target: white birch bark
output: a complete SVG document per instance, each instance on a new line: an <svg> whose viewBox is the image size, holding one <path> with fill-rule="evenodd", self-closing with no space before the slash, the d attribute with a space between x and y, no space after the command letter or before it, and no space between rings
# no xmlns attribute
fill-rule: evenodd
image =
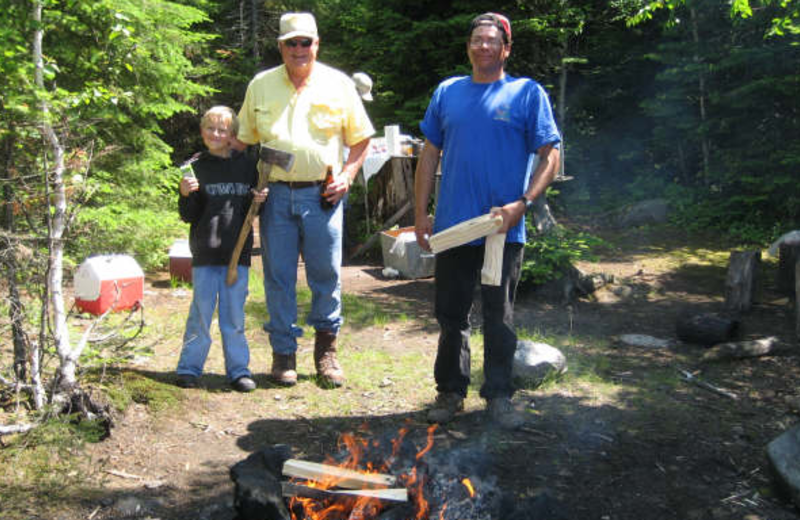
<svg viewBox="0 0 800 520"><path fill-rule="evenodd" d="M50 107L46 99L41 99L40 108L42 117L41 130L49 146L49 151L52 155L52 171L49 170L49 162L45 160L45 165L48 169L45 182L47 186L52 187L51 197L46 198L52 206L52 211L48 211L48 232L49 264L47 283L55 347L60 360L59 373L59 382L62 387L72 387L76 382L76 374L77 359L80 353L73 350L70 346L69 330L67 326L63 290L63 237L66 225L66 197L63 179L65 170L64 149L50 120ZM35 66L35 82L40 92L44 92L44 68L42 42L43 38L42 20L43 2L39 0L34 3L33 16L37 27L34 34L33 55Z"/></svg>

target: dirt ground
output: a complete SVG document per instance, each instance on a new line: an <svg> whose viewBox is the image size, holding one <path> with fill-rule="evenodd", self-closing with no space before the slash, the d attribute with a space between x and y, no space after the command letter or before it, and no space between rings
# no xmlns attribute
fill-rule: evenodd
<svg viewBox="0 0 800 520"><path fill-rule="evenodd" d="M471 400L464 415L436 433L434 450L466 448L489 452L498 484L509 496L520 498L546 493L558 507L556 518L607 520L785 520L798 518L796 509L777 495L771 484L764 446L798 421L788 402L800 393L792 302L774 292L774 274L766 265L760 302L742 319L740 338L776 336L791 349L783 355L708 364L701 363L702 348L675 342L671 348L651 349L624 345L612 339L621 334L643 334L675 340L675 320L682 311L716 311L721 306L726 269L693 259L681 260L669 255L681 242L631 234L599 263L580 264L586 272L614 274L615 283L568 306L526 293L519 294L516 317L520 329L562 341L569 352L581 351L583 362L593 365L596 379L565 386L557 382L536 390L520 390L513 401L531 417L528 427L512 433L487 429L480 401ZM391 382L357 380L358 366L344 365L354 382L339 390L324 390L303 379L299 395L269 385L265 334L258 331L252 364L260 389L247 396L228 391L222 376L208 377L205 388L190 391L179 412L151 414L143 404L134 405L118 420L110 438L89 448L98 492L73 503L83 518L120 518L130 497L142 516L164 519L232 519L233 486L228 475L229 467L256 450L278 443L290 444L303 459L320 460L334 449L338 433L365 425L377 435L396 430L402 423L424 432L424 403L434 396L432 376L418 384L418 393L392 391ZM431 318L432 280L385 280L378 265L349 265L344 268L344 291L366 301L404 303L407 316L380 327L346 327L343 333L349 349L419 352L420 362L432 367L437 329ZM185 315L189 297L165 283L163 275L147 280L146 312ZM157 380L170 381L179 351L178 340L156 345L156 356L132 368ZM308 413L304 404L311 399L352 400L347 415L323 416ZM734 400L674 379L680 367L739 396ZM305 339L299 355L309 359L309 344Z"/></svg>

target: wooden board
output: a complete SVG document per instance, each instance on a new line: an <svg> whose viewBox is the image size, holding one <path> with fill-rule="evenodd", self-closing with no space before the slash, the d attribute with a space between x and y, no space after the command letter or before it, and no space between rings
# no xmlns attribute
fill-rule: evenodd
<svg viewBox="0 0 800 520"><path fill-rule="evenodd" d="M339 467L294 459L289 459L283 465L283 475L317 481L331 482L338 487L350 489L375 488L385 488L395 486L396 480L395 476L373 473L364 473Z"/></svg>

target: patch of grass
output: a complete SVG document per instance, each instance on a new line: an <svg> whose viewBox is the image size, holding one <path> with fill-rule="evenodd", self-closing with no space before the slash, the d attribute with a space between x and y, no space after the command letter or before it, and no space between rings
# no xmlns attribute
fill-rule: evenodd
<svg viewBox="0 0 800 520"><path fill-rule="evenodd" d="M6 438L7 444L0 452L0 511L4 520L41 518L43 505L55 505L80 497L88 498L87 494L78 490L88 477L85 466L80 465L82 448L87 443L99 442L104 434L104 428L96 422L78 421L72 416L60 416L49 420L27 433ZM42 497L47 497L43 504Z"/></svg>
<svg viewBox="0 0 800 520"><path fill-rule="evenodd" d="M175 409L183 399L183 392L173 384L159 381L134 372L121 371L119 380L108 386L106 390L109 399L117 410L123 411L133 403L144 404L154 413Z"/></svg>

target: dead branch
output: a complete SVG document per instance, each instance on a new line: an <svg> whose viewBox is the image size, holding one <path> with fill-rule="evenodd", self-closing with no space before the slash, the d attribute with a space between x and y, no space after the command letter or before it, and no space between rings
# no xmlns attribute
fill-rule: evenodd
<svg viewBox="0 0 800 520"><path fill-rule="evenodd" d="M29 431L37 426L36 424L31 424L23 423L25 424L5 425L0 425L0 437L7 435L22 433Z"/></svg>
<svg viewBox="0 0 800 520"><path fill-rule="evenodd" d="M715 386L698 378L688 371L682 369L678 369L679 373L683 376L683 380L716 394L735 400L739 399L738 395L732 392Z"/></svg>

